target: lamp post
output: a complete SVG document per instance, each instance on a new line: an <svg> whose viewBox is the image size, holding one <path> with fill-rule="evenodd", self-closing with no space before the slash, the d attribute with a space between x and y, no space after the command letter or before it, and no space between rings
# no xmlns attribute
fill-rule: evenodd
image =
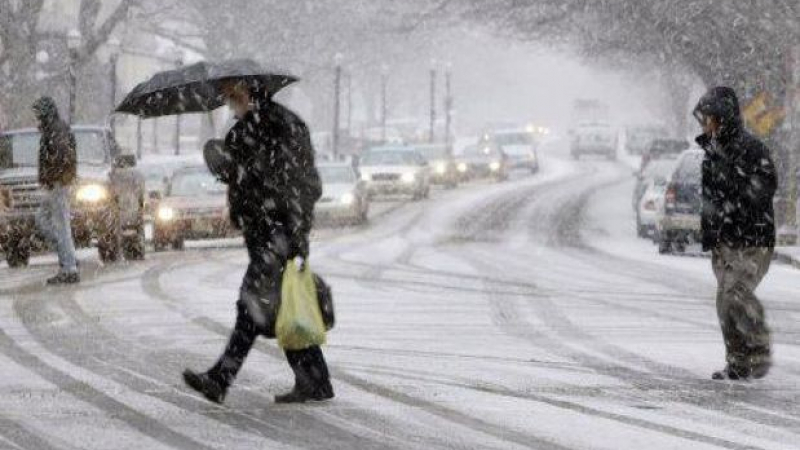
<svg viewBox="0 0 800 450"><path fill-rule="evenodd" d="M436 65L436 60L432 58L431 62L430 73L430 119L429 142L433 143L435 139L435 132L436 110L436 80L437 76Z"/></svg>
<svg viewBox="0 0 800 450"><path fill-rule="evenodd" d="M385 143L387 138L387 95L388 73L389 69L386 64L382 64L381 67L381 130L382 142Z"/></svg>
<svg viewBox="0 0 800 450"><path fill-rule="evenodd" d="M116 104L116 97L118 78L117 68L121 46L120 42L117 38L113 37L108 40L107 44L110 54L109 58L110 70L110 93L111 113L109 123L113 137L116 136L115 118L114 111Z"/></svg>
<svg viewBox="0 0 800 450"><path fill-rule="evenodd" d="M335 66L334 89L334 114L332 142L332 155L334 160L338 160L339 146L340 112L341 83L342 69L341 65L344 56L340 53L336 53L334 60Z"/></svg>
<svg viewBox="0 0 800 450"><path fill-rule="evenodd" d="M175 155L180 155L181 149L180 141L181 131L181 115L179 114L175 116L176 129L175 130L175 142L174 147L175 151ZM183 54L180 49L176 49L174 54L175 58L175 65L178 70L184 65L183 58Z"/></svg>
<svg viewBox="0 0 800 450"><path fill-rule="evenodd" d="M452 125L452 110L453 102L451 86L452 70L452 66L449 62L446 66L445 75L445 87L446 91L445 100L445 141L448 154L452 155L453 150L452 145L451 129Z"/></svg>
<svg viewBox="0 0 800 450"><path fill-rule="evenodd" d="M69 91L68 114L68 123L71 124L74 122L76 106L77 76L76 72L79 55L79 49L82 42L82 37L79 31L75 29L71 29L67 34L67 45L69 57L68 75Z"/></svg>

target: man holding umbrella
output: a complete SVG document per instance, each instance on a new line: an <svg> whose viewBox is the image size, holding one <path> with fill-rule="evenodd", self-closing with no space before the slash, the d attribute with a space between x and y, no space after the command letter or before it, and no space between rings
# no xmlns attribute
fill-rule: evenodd
<svg viewBox="0 0 800 450"><path fill-rule="evenodd" d="M206 112L228 104L238 119L224 141L209 141L204 147L204 157L211 172L227 185L231 222L242 230L250 261L240 289L235 327L223 354L208 372L198 373L187 369L183 375L187 384L213 402L222 403L228 390L258 336L275 337L275 324L281 298L281 280L288 261L298 258L307 260L309 252L309 234L312 226L314 205L321 195L321 182L315 166L310 134L304 122L288 109L272 101L271 96L297 79L289 75L269 73L254 61L243 59L215 63L201 62L174 70L157 73L149 80L138 85L117 108L117 112L134 114L142 118L197 112ZM296 403L326 400L334 396L325 359L319 346L312 346L301 350L285 351L286 357L295 375L295 386L291 392L275 397L278 403Z"/></svg>

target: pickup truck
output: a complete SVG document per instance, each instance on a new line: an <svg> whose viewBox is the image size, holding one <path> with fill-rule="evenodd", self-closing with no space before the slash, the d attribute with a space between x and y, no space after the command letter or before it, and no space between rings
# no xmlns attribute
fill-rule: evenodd
<svg viewBox="0 0 800 450"><path fill-rule="evenodd" d="M71 221L76 247L87 247L96 242L101 262L113 262L123 256L127 259L144 259L144 222L143 218L145 199L144 178L136 168L136 155L124 154L108 128L99 126L72 126L77 144L77 178L71 189ZM36 226L35 218L44 193L38 182L38 161L40 133L37 129L21 129L0 133L0 246L10 267L27 266L32 251L42 250L47 247Z"/></svg>

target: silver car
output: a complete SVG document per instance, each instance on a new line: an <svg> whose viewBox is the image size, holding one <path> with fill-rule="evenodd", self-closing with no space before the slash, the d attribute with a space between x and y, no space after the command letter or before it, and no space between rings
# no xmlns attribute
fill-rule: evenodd
<svg viewBox="0 0 800 450"><path fill-rule="evenodd" d="M361 179L366 183L367 190L370 196L406 195L411 196L413 200L420 200L429 196L430 190L430 166L422 154L412 147L379 147L369 150L362 158L360 164Z"/></svg>
<svg viewBox="0 0 800 450"><path fill-rule="evenodd" d="M315 218L318 223L333 223L362 224L367 221L369 208L369 200L365 182L361 181L352 165L344 163L327 163L317 165L322 181L323 192L322 196L315 206Z"/></svg>

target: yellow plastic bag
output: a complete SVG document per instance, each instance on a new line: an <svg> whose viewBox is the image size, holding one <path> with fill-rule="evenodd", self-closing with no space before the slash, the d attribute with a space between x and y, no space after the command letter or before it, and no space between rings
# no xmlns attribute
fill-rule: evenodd
<svg viewBox="0 0 800 450"><path fill-rule="evenodd" d="M306 263L304 270L299 270L296 264L292 259L286 266L282 279L281 302L276 322L276 336L280 347L286 350L301 350L316 345L323 345L326 341L325 327L318 302L315 281L312 272Z"/></svg>

